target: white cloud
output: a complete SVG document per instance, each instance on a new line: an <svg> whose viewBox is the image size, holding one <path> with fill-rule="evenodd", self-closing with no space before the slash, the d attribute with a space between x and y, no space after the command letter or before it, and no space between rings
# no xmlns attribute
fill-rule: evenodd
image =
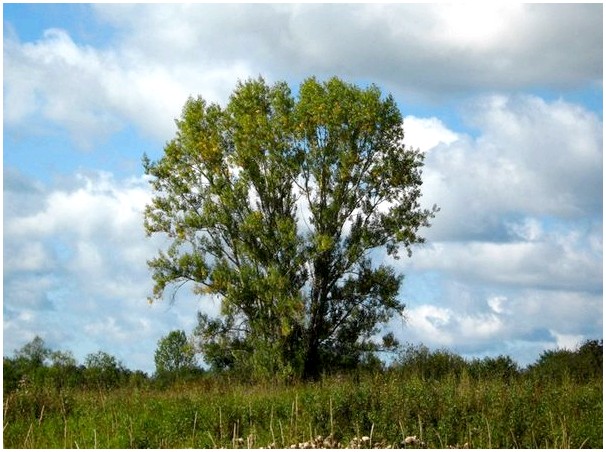
<svg viewBox="0 0 606 452"><path fill-rule="evenodd" d="M481 97L468 107L468 119L481 131L477 137L461 136L456 140L445 143L428 153L425 164L423 194L426 205L439 204L441 210L427 236L434 240L473 238L478 239L506 233L508 226L503 222L504 216L552 216L568 219L600 212L602 203L602 123L596 115L576 105L561 101L547 102L535 96L499 96ZM423 136L435 129L435 125L416 121L418 135ZM447 136L447 131L442 131L441 136Z"/></svg>
<svg viewBox="0 0 606 452"><path fill-rule="evenodd" d="M416 298L410 302L410 324L403 334L430 345L456 345L468 353L493 351L504 344L519 353L567 344L602 330L602 122L597 115L571 103L521 95L474 95L534 89L563 90L602 84L602 5L318 5L102 5L93 6L99 17L116 31L102 49L80 44L66 31L51 28L36 42L20 42L14 33L4 36L4 130L30 136L34 129L43 136L56 125L65 128L81 148L92 148L97 141L133 124L143 135L162 143L174 135L173 121L188 95L201 93L209 101L224 102L239 78L262 75L269 81L285 78L293 88L304 76L337 76L357 82L373 81L405 102L423 99L451 103L466 98L465 120L476 132L473 136L449 129L439 117L405 117L406 144L425 151L423 203L442 207L429 230L423 232L429 243L415 251L412 260L395 262L411 281L418 280ZM79 174L68 185L48 188L8 169L4 180L5 351L17 348L36 334L79 353L113 349L132 357L129 367L149 366L157 339L173 328L192 329L199 300L185 293L173 308L145 305L152 284L145 263L163 243L143 237L142 208L151 197L144 178L117 181L110 174Z"/></svg>
<svg viewBox="0 0 606 452"><path fill-rule="evenodd" d="M234 85L238 75L248 75L247 70L239 63L202 68L192 62L183 61L180 65L172 66L148 60L134 49L119 48L101 49L79 45L64 30L48 29L41 40L31 43L21 43L10 38L5 41L5 125L17 128L30 126L32 116L37 114L67 129L78 146L85 149L93 148L94 142L120 130L127 123L135 124L145 135L162 142L170 138L174 132L174 119L180 115L181 108L188 96L203 90L208 99L215 101L224 100L226 80L230 80L230 90Z"/></svg>
<svg viewBox="0 0 606 452"><path fill-rule="evenodd" d="M484 242L437 242L417 249L412 260L402 264L411 269L429 271L440 271L468 282L474 281L489 284L499 284L515 287L534 286L557 289L581 289L593 292L600 289L602 284L602 271L601 254L584 248L584 238L575 240L566 237L551 237L541 242L506 242L502 243ZM573 240L574 246L568 243L569 240Z"/></svg>
<svg viewBox="0 0 606 452"><path fill-rule="evenodd" d="M550 330L550 333L555 337L556 343L558 349L564 349L574 351L580 346L584 338L583 335L567 334L560 334L553 330Z"/></svg>
<svg viewBox="0 0 606 452"><path fill-rule="evenodd" d="M409 327L399 333L402 339L435 347L447 346L468 356L483 356L510 352L524 365L535 361L542 351L602 335L602 294L603 274L602 251L602 124L598 117L576 105L561 101L547 102L536 96L484 96L469 104L467 118L479 132L473 137L449 131L438 121L408 120L416 136L436 137L427 143L423 191L425 205L438 204L441 208L429 230L423 232L429 242L416 248L411 260L393 262L406 276L403 293L409 307Z"/></svg>
<svg viewBox="0 0 606 452"><path fill-rule="evenodd" d="M113 341L120 342L129 342L133 340L133 332L132 323L139 323L137 322L131 322L125 323L124 319L118 319L114 316L105 314L90 323L83 325L83 331L90 337L111 337Z"/></svg>
<svg viewBox="0 0 606 452"><path fill-rule="evenodd" d="M529 241L531 242L540 240L544 234L543 228L541 222L534 218L525 218L520 222L506 222L505 226L508 230L511 236L516 237L525 241Z"/></svg>
<svg viewBox="0 0 606 452"><path fill-rule="evenodd" d="M495 297L490 297L487 301L488 306L497 314L501 314L505 312L506 312L505 307L504 307L507 301L507 297L501 296L493 296Z"/></svg>
<svg viewBox="0 0 606 452"><path fill-rule="evenodd" d="M64 30L48 29L39 41L22 43L11 35L6 36L4 52L5 120L9 127L27 127L36 113L66 128L81 147L92 147L95 141L121 129L124 123L136 124L145 135L164 142L174 134L173 119L178 116L187 96L199 94L212 101L224 102L238 79L261 75L270 80L285 79L293 82L312 75L323 77L337 75L347 79L371 80L392 91L414 97L425 95L441 99L462 93L534 86L576 88L589 81L600 83L602 76L601 53L585 50L602 48L601 5L413 5L407 4L367 5L215 5L209 4L175 5L128 5L106 4L92 6L101 20L115 28L114 39L102 49L76 43Z"/></svg>
<svg viewBox="0 0 606 452"><path fill-rule="evenodd" d="M459 136L454 132L448 129L439 119L434 117L430 118L420 118L413 116L406 116L404 119L405 143L407 147L411 147L415 149L419 149L423 152L427 152L439 145L449 145L458 140Z"/></svg>
<svg viewBox="0 0 606 452"><path fill-rule="evenodd" d="M421 305L411 309L406 313L410 328L414 330L415 334L419 337L430 337L435 338L440 345L448 345L452 343L455 331L451 331L446 328L450 324L452 316L452 310L431 305Z"/></svg>
<svg viewBox="0 0 606 452"><path fill-rule="evenodd" d="M510 31L508 24L514 23L524 15L524 6L520 4L511 5L507 4L485 4L448 4L433 8L437 20L431 31L434 39L443 45L458 48L477 49L477 51L483 51L502 46L501 37Z"/></svg>
<svg viewBox="0 0 606 452"><path fill-rule="evenodd" d="M75 237L91 238L96 235L111 235L112 239L119 240L123 236L132 237L135 228L139 229L138 234L142 237L142 209L150 195L144 179L133 178L117 184L107 172L94 175L77 174L74 178L76 186L68 190L60 189L47 193L45 206L34 214L14 217L5 222L5 231L13 236L40 237L65 233L73 233ZM136 221L141 223L135 227ZM128 226L128 230L123 229Z"/></svg>
<svg viewBox="0 0 606 452"><path fill-rule="evenodd" d="M57 287L57 278L49 272L23 272L16 275L12 274L14 269L8 268L5 263L5 275L11 275L5 278L3 290L4 300L4 307L14 308L15 312L24 309L34 309L42 311L46 311L52 308L52 304L49 299L49 293Z"/></svg>
<svg viewBox="0 0 606 452"><path fill-rule="evenodd" d="M65 31L54 29L45 30L42 40L34 43L20 43L10 39L5 40L4 60L5 64L5 123L10 126L19 126L27 122L32 114L39 112L46 118L67 128L76 142L85 147L94 139L105 136L119 129L119 118L105 105L101 82L108 70L115 64L110 54L105 54L89 47L77 47Z"/></svg>
<svg viewBox="0 0 606 452"><path fill-rule="evenodd" d="M492 341L500 336L503 325L501 318L496 313L474 313L462 312L455 308L447 308L424 304L419 306L412 307L407 313L409 321L407 335L411 333L419 340L424 343L439 347L456 345L460 346L487 341Z"/></svg>
<svg viewBox="0 0 606 452"><path fill-rule="evenodd" d="M432 348L446 348L466 356L490 356L510 353L522 366L537 361L540 353L548 349L577 347L583 340L600 337L602 331L601 314L601 296L578 292L527 289L518 291L508 291L508 295L491 295L484 297L481 293L481 286L455 284L447 280L440 283L451 288L445 288L440 304L420 303L410 306L406 313L408 324L402 329L395 320L389 325L401 341L427 345Z"/></svg>
<svg viewBox="0 0 606 452"><path fill-rule="evenodd" d="M17 244L9 244L6 248L8 252L4 256L4 266L18 272L23 271L33 272L47 270L51 268L53 260L41 242L27 242Z"/></svg>
<svg viewBox="0 0 606 452"><path fill-rule="evenodd" d="M500 319L497 315L490 313L492 314L486 314L462 317L460 320L460 329L463 337L472 337L475 341L484 338L492 338L499 333L503 326Z"/></svg>
<svg viewBox="0 0 606 452"><path fill-rule="evenodd" d="M38 333L53 347L72 350L81 362L86 354L101 350L116 354L130 367L153 371L153 355L158 339L173 329L193 330L197 310L205 307L200 298L181 292L174 306L161 303L149 307L146 297L151 294L152 282L146 263L163 244L161 239L144 237L142 212L151 195L145 178L135 178L119 181L107 173L75 175L71 186L39 192L44 201L35 209L21 209L17 201L26 202L28 198L19 194L32 192L33 188L23 176L12 175L4 195L13 201L13 207L4 220L5 252L4 312L5 352L9 352L21 346Z"/></svg>

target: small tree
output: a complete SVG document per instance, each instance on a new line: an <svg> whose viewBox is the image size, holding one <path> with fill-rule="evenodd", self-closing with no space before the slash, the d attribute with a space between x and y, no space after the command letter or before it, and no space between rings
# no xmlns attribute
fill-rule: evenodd
<svg viewBox="0 0 606 452"><path fill-rule="evenodd" d="M599 379L603 377L603 340L587 340L575 351L564 349L548 350L543 352L535 364L529 366L529 370L540 378L560 380L567 378L571 378L576 381L585 382L595 379Z"/></svg>
<svg viewBox="0 0 606 452"><path fill-rule="evenodd" d="M23 360L31 368L42 367L51 355L51 350L47 348L43 339L36 335L33 340L26 344L20 349L15 352L16 360Z"/></svg>
<svg viewBox="0 0 606 452"><path fill-rule="evenodd" d="M219 296L222 304L219 318L202 315L197 329L202 349L214 361L264 376L280 374L313 378L328 367L356 364L366 352L380 346L372 341L381 325L406 307L397 296L402 279L390 265L374 265L371 252L383 250L396 259L403 248L411 255L411 246L424 241L417 229L426 226L436 210L421 210L419 203L423 154L403 145L402 117L392 96L383 97L376 85L363 89L334 78L323 84L312 78L303 82L295 99L284 82L269 87L262 78L238 84L225 109L199 98L186 101L175 138L166 145L163 157L155 163L144 157L144 167L155 194L144 215L147 234L163 233L172 240L169 249L148 262L155 280L154 298L161 299L167 286L179 287L192 281L195 293Z"/></svg>
<svg viewBox="0 0 606 452"><path fill-rule="evenodd" d="M50 380L56 388L60 388L68 386L74 386L79 383L80 377L80 370L78 369L76 360L71 352L67 351L53 351L50 355L51 365L48 370L48 375Z"/></svg>
<svg viewBox="0 0 606 452"><path fill-rule="evenodd" d="M497 357L486 357L482 359L473 359L469 364L469 372L471 376L479 380L492 379L510 380L520 374L520 369L518 365L511 357L504 355L500 355Z"/></svg>
<svg viewBox="0 0 606 452"><path fill-rule="evenodd" d="M86 378L89 382L102 388L110 388L115 387L119 384L120 378L125 372L125 368L114 356L102 351L97 351L99 352L88 354L85 358L85 372Z"/></svg>
<svg viewBox="0 0 606 452"><path fill-rule="evenodd" d="M154 357L156 368L156 375L172 374L177 375L193 370L197 367L194 348L188 340L184 331L178 330L170 332L166 337L160 338Z"/></svg>
<svg viewBox="0 0 606 452"><path fill-rule="evenodd" d="M393 367L405 375L412 375L417 376L425 380L438 380L450 375L460 377L466 366L465 360L460 356L446 349L440 349L432 351L426 346L422 344L418 345L409 344L405 347L402 347L399 352L399 357Z"/></svg>
<svg viewBox="0 0 606 452"><path fill-rule="evenodd" d="M33 340L24 345L21 349L15 351L15 357L11 362L10 366L12 370L8 372L22 381L35 386L43 386L47 374L47 370L46 366L51 355L51 351L45 344L44 340L40 336L35 336Z"/></svg>

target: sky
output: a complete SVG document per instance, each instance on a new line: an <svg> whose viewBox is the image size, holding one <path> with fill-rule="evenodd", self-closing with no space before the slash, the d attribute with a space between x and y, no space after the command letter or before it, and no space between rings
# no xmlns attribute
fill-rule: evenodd
<svg viewBox="0 0 606 452"><path fill-rule="evenodd" d="M267 82L286 81L294 91L310 75L324 81L333 75L361 86L373 83L396 100L404 118L405 143L425 153L422 205L441 207L430 228L422 231L427 243L414 247L412 257L394 261L379 252L377 259L392 264L405 277L400 294L408 309L387 324L401 342L449 350L470 359L508 355L522 366L535 362L544 350L577 347L583 340L603 338L603 8L601 4L520 4L487 2L472 4L8 4L3 4L3 352L8 357L38 334L52 350L71 351L81 364L87 354L102 350L116 356L126 367L153 373L157 341L176 328L192 333L198 311L216 312L215 302L181 289L174 301L146 302L154 284L146 262L167 245L161 237L145 237L142 213L152 194L141 164L143 154L158 160L176 131L174 122L190 94L224 105L238 81L261 75Z"/></svg>

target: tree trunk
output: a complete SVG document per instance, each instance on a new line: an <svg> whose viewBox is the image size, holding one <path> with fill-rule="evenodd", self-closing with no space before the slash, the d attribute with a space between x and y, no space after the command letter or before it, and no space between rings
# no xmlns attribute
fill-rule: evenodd
<svg viewBox="0 0 606 452"><path fill-rule="evenodd" d="M317 338L311 337L306 352L303 371L303 380L315 380L319 379L320 375L319 348Z"/></svg>

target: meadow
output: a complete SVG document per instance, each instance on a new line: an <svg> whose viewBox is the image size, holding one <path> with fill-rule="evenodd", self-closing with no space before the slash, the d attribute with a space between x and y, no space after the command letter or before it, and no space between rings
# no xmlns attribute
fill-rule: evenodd
<svg viewBox="0 0 606 452"><path fill-rule="evenodd" d="M319 381L294 383L264 382L250 383L232 376L205 375L161 386L146 383L109 388L79 388L20 385L16 390L4 395L3 412L3 439L5 448L320 448L406 448L603 448L603 405L602 378L577 379L566 374L561 378L549 378L538 372L516 372L508 374L474 374L468 366L458 370L449 368L439 373L428 374L418 368L400 368L326 376Z"/></svg>

